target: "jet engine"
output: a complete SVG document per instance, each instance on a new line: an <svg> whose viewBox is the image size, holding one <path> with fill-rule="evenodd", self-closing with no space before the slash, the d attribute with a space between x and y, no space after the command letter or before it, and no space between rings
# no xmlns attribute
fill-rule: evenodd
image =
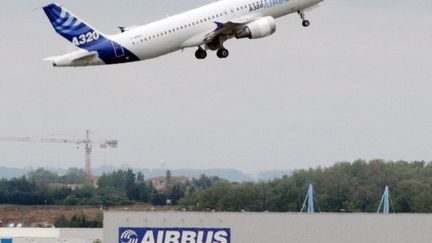
<svg viewBox="0 0 432 243"><path fill-rule="evenodd" d="M276 30L276 25L275 20L274 18L269 16L270 17L263 17L256 20L246 25L240 29L236 32L236 38L239 39L243 38L256 39L261 38L272 35Z"/></svg>

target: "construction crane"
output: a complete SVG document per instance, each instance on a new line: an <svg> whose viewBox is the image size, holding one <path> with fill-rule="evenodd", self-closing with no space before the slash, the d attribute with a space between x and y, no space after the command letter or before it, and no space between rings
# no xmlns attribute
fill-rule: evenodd
<svg viewBox="0 0 432 243"><path fill-rule="evenodd" d="M29 143L64 143L69 144L84 145L85 149L85 172L88 180L92 180L92 170L91 172L92 164L92 160L93 142L90 137L92 131L86 130L86 135L85 139L69 139L47 138L35 139L28 137L0 137L0 141L28 142ZM116 149L118 146L118 140L103 140L98 142L101 149L111 148Z"/></svg>

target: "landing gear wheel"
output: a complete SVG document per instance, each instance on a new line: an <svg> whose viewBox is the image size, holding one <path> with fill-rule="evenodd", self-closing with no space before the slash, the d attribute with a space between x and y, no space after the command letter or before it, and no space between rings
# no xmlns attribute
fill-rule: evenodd
<svg viewBox="0 0 432 243"><path fill-rule="evenodd" d="M205 59L207 57L207 53L204 49L200 48L195 52L195 57L198 59Z"/></svg>
<svg viewBox="0 0 432 243"><path fill-rule="evenodd" d="M217 52L217 56L220 58L227 58L229 55L229 51L227 49L221 48L223 49L219 49Z"/></svg>
<svg viewBox="0 0 432 243"><path fill-rule="evenodd" d="M303 27L309 27L310 25L310 21L306 19L306 17L303 11L298 11L298 13L300 17L303 21L302 22Z"/></svg>

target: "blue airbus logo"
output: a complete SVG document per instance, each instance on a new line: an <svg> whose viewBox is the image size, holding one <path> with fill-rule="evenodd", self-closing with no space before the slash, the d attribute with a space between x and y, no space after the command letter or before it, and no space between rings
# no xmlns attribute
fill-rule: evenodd
<svg viewBox="0 0 432 243"><path fill-rule="evenodd" d="M138 236L136 232L132 230L125 230L120 236L120 243L138 243Z"/></svg>
<svg viewBox="0 0 432 243"><path fill-rule="evenodd" d="M231 233L230 229L226 228L119 228L119 243L231 243Z"/></svg>

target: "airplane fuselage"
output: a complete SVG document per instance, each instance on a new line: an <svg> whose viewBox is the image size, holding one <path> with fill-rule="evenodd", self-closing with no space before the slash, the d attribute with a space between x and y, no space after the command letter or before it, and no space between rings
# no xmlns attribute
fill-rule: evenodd
<svg viewBox="0 0 432 243"><path fill-rule="evenodd" d="M210 34L219 28L225 23L243 18L257 18L270 16L275 19L288 14L300 12L317 4L323 0L223 0L213 3L142 26L126 28L124 32L114 35L104 35L105 41L100 41L101 44L95 45L90 48L84 48L79 45L86 45L97 39L102 38L97 31L81 34L69 40L80 48L73 52L68 54L50 59L55 66L79 66L111 64L129 62L154 58L182 49L192 47L199 47L203 46L203 49L211 49L208 41L202 39L206 34ZM217 48L223 48L222 43L231 38L236 37L236 32L233 28L232 32L226 31L215 38L222 38ZM99 53L89 58L80 58L93 51ZM99 49L103 48L105 52L103 54Z"/></svg>

